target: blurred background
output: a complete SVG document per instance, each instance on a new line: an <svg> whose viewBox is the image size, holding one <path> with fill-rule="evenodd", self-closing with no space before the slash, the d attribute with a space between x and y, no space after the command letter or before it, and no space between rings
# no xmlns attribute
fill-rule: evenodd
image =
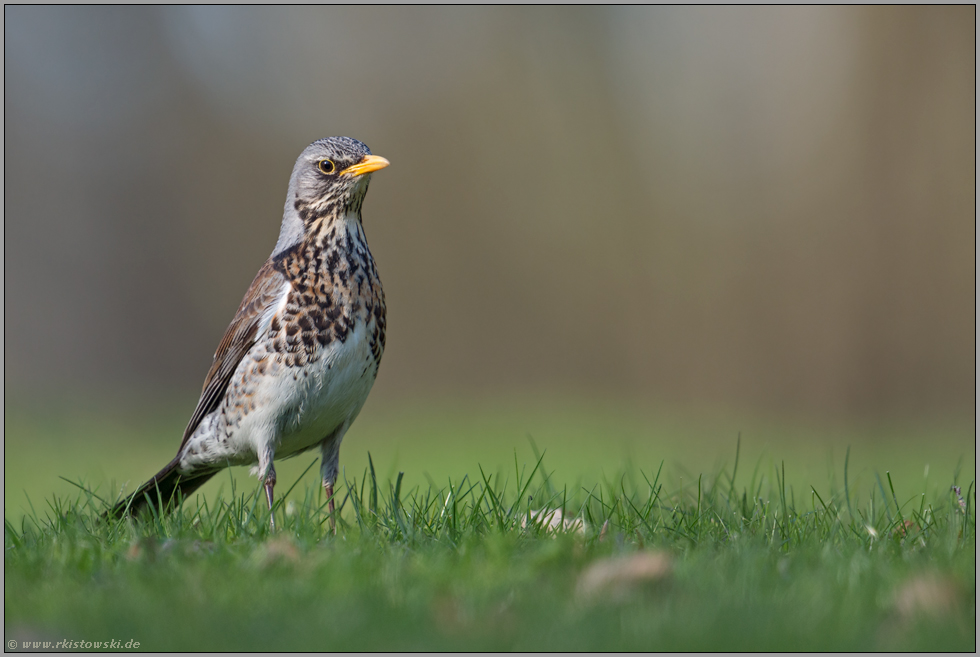
<svg viewBox="0 0 980 657"><path fill-rule="evenodd" d="M653 470L662 458L705 469L734 456L736 442L798 469L841 470L846 445L872 468L911 471L948 486L959 458L969 475L975 469L975 7L336 8L8 7L4 7L5 203L5 511L17 514L33 500L71 489L58 475L101 487L138 484L173 456L218 342L253 276L275 245L291 165L307 143L330 134L355 136L393 164L375 177L363 212L388 301L388 345L375 390L345 443L341 460L360 474L368 449L384 470L436 477L530 457L529 435L568 479L599 477L628 461Z"/></svg>

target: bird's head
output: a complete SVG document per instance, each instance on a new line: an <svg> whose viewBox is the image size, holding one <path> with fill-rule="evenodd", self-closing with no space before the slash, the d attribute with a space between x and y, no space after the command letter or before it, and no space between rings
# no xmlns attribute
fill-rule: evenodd
<svg viewBox="0 0 980 657"><path fill-rule="evenodd" d="M347 137L331 137L315 141L304 150L297 159L291 175L279 240L273 253L277 253L296 244L306 236L319 233L338 220L360 220L361 207L372 172L388 166L388 160L371 154L370 149L360 141Z"/></svg>

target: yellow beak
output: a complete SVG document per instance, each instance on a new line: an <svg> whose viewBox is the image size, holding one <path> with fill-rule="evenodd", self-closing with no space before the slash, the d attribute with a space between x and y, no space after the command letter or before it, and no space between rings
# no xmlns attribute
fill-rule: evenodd
<svg viewBox="0 0 980 657"><path fill-rule="evenodd" d="M391 163L386 159L382 157L373 155L369 155L364 157L361 161L345 169L341 173L342 175L357 176L379 170L388 166Z"/></svg>

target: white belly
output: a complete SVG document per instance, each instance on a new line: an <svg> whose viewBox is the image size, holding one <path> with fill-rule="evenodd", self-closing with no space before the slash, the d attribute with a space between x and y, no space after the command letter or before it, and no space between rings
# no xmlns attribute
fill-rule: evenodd
<svg viewBox="0 0 980 657"><path fill-rule="evenodd" d="M231 465L248 465L258 462L258 455L271 448L275 458L293 456L316 446L342 424L353 422L367 398L375 379L376 369L370 346L368 325L360 321L343 343L334 342L326 346L316 361L303 366L289 367L280 362L271 363L261 377L243 377L255 364L254 359L246 355L231 379L249 381L245 396L227 395L225 401L201 423L184 450L181 466L188 469L222 460ZM247 397L246 412L240 414L231 400Z"/></svg>
<svg viewBox="0 0 980 657"><path fill-rule="evenodd" d="M375 368L365 327L362 322L349 336L344 343L333 343L326 348L323 357L316 362L303 368L292 368L297 376L296 381L291 377L275 386L273 396L287 401L280 405L279 416L280 430L274 439L276 457L283 457L300 453L319 443L343 423L352 423L365 402L374 382ZM261 441L262 437L256 434L255 439Z"/></svg>

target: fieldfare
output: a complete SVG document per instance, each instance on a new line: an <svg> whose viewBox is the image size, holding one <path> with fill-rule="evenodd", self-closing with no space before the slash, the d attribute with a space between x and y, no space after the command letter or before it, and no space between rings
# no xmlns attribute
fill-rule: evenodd
<svg viewBox="0 0 980 657"><path fill-rule="evenodd" d="M320 447L322 483L328 500L331 527L335 530L333 488L338 476L339 449L344 436L364 404L376 378L385 343L386 310L382 286L364 232L360 211L372 173L389 165L386 159L373 155L365 144L347 137L332 137L315 141L300 154L291 174L279 237L271 256L259 271L218 346L201 394L175 458L131 496L118 503L110 513L118 516L139 511L148 504L168 510L179 495L185 498L227 465L253 465L252 471L263 483L270 510L276 477L273 460Z"/></svg>

